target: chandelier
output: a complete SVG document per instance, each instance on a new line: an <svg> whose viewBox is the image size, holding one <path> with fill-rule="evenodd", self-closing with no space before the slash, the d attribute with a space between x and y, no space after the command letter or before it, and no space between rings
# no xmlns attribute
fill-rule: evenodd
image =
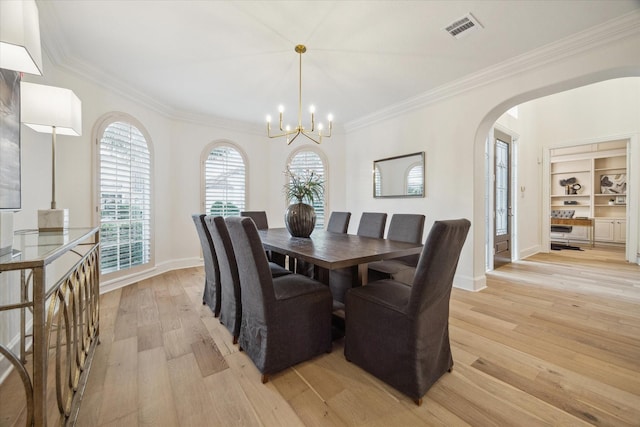
<svg viewBox="0 0 640 427"><path fill-rule="evenodd" d="M323 124L319 123L316 129L315 120L315 107L312 105L309 110L311 115L311 125L310 129L305 129L302 124L302 97L301 93L302 89L302 54L306 52L306 47L303 45L296 45L295 50L299 55L299 92L298 115L298 125L293 129L288 125L283 128L283 114L284 108L281 104L279 107L279 127L280 133L273 135L271 133L271 116L267 116L267 134L269 138L287 137L287 144L290 144L301 134L318 144L322 143L322 138L331 138L333 116L330 113L328 116L328 134L323 134Z"/></svg>

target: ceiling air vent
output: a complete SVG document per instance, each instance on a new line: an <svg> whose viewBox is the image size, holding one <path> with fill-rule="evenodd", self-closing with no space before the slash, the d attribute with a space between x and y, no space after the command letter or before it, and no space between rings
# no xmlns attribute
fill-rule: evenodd
<svg viewBox="0 0 640 427"><path fill-rule="evenodd" d="M472 32L479 29L483 28L482 26L475 18L471 13L470 13L455 21L444 29L452 36L457 39L467 35Z"/></svg>

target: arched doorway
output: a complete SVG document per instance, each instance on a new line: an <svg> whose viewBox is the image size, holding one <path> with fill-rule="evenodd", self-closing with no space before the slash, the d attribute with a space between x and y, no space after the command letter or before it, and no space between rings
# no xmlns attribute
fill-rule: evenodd
<svg viewBox="0 0 640 427"><path fill-rule="evenodd" d="M537 229L538 242L535 248L531 246L531 241L514 248L514 260L539 251L548 251L549 245L549 165L548 153L550 148L591 143L611 139L628 139L628 154L637 153L639 148L637 124L634 130L624 126L617 129L605 126L603 131L597 131L588 137L579 136L571 138L566 135L559 135L555 140L546 136L546 141L535 141L538 149L530 158L519 158L520 162L528 161L534 163L539 179L532 185L532 173L512 192L515 205L525 201L524 218L514 218L514 230L523 229L529 233L531 228ZM554 94L563 92L562 97L567 98L567 91L574 89L578 90L614 80L619 81L626 80L630 81L630 90L638 96L640 85L639 73L626 70L611 71L609 79L603 79L600 73L593 75L588 79L569 81L562 85L556 85L514 97L509 101L494 109L485 117L476 134L475 166L479 166L482 160L482 167L475 170L474 174L475 178L485 180L492 166L485 151L487 135L492 135L496 120L510 107L544 97L553 98ZM490 259L491 241L494 230L491 214L487 215L486 209L480 217L477 207L481 201L483 206L487 206L487 200L492 198L487 185L479 192L477 185L474 197L475 204L476 224L485 224L484 230L475 229L477 241L485 242L482 253L484 261ZM627 197L628 215L625 260L637 263L638 242L639 218L638 200L637 192L631 191ZM629 154L629 176L630 188L638 188L640 184L637 154L633 159ZM531 203L526 204L527 198L537 198L535 216L531 211ZM625 114L625 104L619 106L621 110L619 114ZM598 106L595 101L589 108L597 110ZM522 178L521 172L516 171L518 178ZM633 77L629 79L617 79L620 77ZM479 250L479 245L475 244L475 250ZM589 84L580 84L587 80ZM602 114L603 120L608 114ZM486 270L491 270L492 266L487 262L490 267ZM481 178L479 172L481 168L482 174Z"/></svg>

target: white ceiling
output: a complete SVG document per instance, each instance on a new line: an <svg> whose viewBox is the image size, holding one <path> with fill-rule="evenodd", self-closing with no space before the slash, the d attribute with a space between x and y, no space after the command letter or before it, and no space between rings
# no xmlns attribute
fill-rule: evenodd
<svg viewBox="0 0 640 427"><path fill-rule="evenodd" d="M263 124L266 114L276 116L279 103L285 105L285 121L296 125L298 100L298 55L293 51L296 44L305 44L308 50L302 57L302 102L305 121L308 105L315 104L319 120L331 111L338 126L367 116L388 107L582 31L640 8L638 0L592 0L406 1L264 1L38 0L44 49L55 63L143 101L171 114L209 116ZM460 39L452 38L443 28L471 12L484 28Z"/></svg>

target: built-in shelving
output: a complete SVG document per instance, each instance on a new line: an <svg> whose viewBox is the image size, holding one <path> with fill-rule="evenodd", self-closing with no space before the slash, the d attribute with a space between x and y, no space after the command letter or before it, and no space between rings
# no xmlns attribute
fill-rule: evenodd
<svg viewBox="0 0 640 427"><path fill-rule="evenodd" d="M626 224L626 187L621 184L626 182L627 164L626 141L613 141L613 142L583 147L575 147L552 150L550 169L550 205L552 210L575 210L574 216L593 218L596 225L595 240L603 242L624 243ZM573 232L575 240L583 240L583 229L577 233ZM552 238L568 239L572 237L566 235L558 236L552 234ZM578 185L562 185L567 180Z"/></svg>

